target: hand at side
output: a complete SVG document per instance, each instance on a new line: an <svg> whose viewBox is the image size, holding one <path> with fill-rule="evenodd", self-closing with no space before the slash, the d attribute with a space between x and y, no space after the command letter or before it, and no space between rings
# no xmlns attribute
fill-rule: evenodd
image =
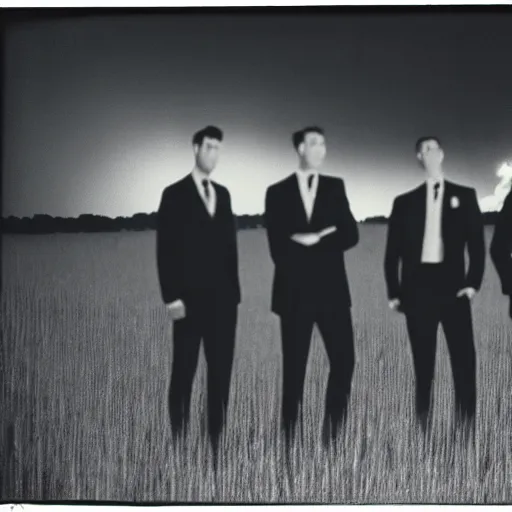
<svg viewBox="0 0 512 512"><path fill-rule="evenodd" d="M182 300L177 300L165 305L169 311L172 320L179 320L186 317L186 309L185 305Z"/></svg>

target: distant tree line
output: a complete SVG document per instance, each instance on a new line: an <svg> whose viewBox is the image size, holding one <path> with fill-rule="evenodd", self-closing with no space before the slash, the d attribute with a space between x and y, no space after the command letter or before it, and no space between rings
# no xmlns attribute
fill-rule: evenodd
<svg viewBox="0 0 512 512"><path fill-rule="evenodd" d="M99 232L139 231L156 229L156 212L151 213L137 213L130 217L121 217L111 218L106 216L90 214L83 214L75 218L55 217L44 214L38 214L31 217L20 218L12 216L1 219L1 232L25 234ZM251 229L264 228L264 217L260 214L255 215L245 215L237 216L237 229ZM362 223L369 224L387 224L388 218L384 216L366 218ZM485 212L483 221L488 225L494 225L497 216L497 212Z"/></svg>
<svg viewBox="0 0 512 512"><path fill-rule="evenodd" d="M362 223L369 224L388 224L388 217L384 216L376 216L374 217L370 217L363 220ZM496 223L498 212L484 212L483 215L485 225L493 225Z"/></svg>
<svg viewBox="0 0 512 512"><path fill-rule="evenodd" d="M89 214L83 214L77 217L55 217L45 214L37 214L32 217L26 217L20 218L13 216L2 218L1 232L5 233L23 233L27 234L44 233L65 233L98 232L139 231L156 230L157 216L156 211L151 213L137 213L130 217L117 217L113 218L101 215ZM243 215L237 217L237 225L239 229L253 229L263 227L263 215Z"/></svg>

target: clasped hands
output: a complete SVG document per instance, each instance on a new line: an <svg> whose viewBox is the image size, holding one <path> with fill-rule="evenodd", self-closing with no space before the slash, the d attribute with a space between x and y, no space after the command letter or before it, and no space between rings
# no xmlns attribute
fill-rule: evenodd
<svg viewBox="0 0 512 512"><path fill-rule="evenodd" d="M470 301L476 294L476 290L471 287L467 287L460 290L457 294L457 298L461 298L465 295ZM394 311L401 311L401 303L400 299L396 298L389 301L389 308Z"/></svg>
<svg viewBox="0 0 512 512"><path fill-rule="evenodd" d="M315 245L320 242L322 238L330 234L335 232L337 228L333 225L318 232L304 233L298 233L291 236L291 239L296 242L307 247Z"/></svg>

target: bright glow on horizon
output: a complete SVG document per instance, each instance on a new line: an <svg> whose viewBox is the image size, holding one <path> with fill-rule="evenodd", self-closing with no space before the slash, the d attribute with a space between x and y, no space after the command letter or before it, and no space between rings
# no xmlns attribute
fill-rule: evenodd
<svg viewBox="0 0 512 512"><path fill-rule="evenodd" d="M480 207L483 212L489 212L501 210L504 201L512 186L512 160L503 162L496 172L496 176L501 179L494 190L493 194L485 197L480 200Z"/></svg>
<svg viewBox="0 0 512 512"><path fill-rule="evenodd" d="M113 17L23 24L10 30L6 42L6 70L3 168L3 216L28 217L38 214L65 217L93 214L114 217L156 212L163 188L187 175L193 167L192 133L209 124L219 125L225 134L221 160L213 178L230 189L233 210L237 215L263 213L266 187L297 170L297 157L290 139L293 131L313 123L326 129L328 150L323 173L344 178L351 210L356 219L389 215L394 198L418 186L425 179L412 151L416 137L434 132L447 144L447 177L476 189L486 209L499 178L495 178L496 163L509 156L512 128L507 108L510 103L508 72L507 20L498 14L478 19L454 16L442 23L414 15L405 17L353 16L327 17L246 17L233 23L230 16L188 16ZM435 56L436 72L422 64ZM305 31L319 37L304 38Z"/></svg>
<svg viewBox="0 0 512 512"><path fill-rule="evenodd" d="M82 212L114 217L121 216L129 217L138 212L150 213L156 211L164 188L186 176L192 170L194 163L192 147L187 137L174 138L155 130L152 134L129 145L127 140L113 146L110 151L97 160L79 185L85 189L83 196L84 203L92 204L91 210ZM241 136L234 134L223 145L218 166L212 175L213 180L227 187L231 195L233 212L237 215L258 215L264 213L264 200L267 187L292 174L298 166L296 154L291 146L279 147L271 142L265 147ZM351 210L358 221L371 217L389 214L394 195L404 192L403 187L415 184L393 179L385 189L369 186L370 177L376 173L360 169L354 176L353 166L337 154L333 148L320 172L327 175L338 176L344 179ZM98 182L102 182L102 195L97 193ZM107 204L102 200L104 193L111 199ZM46 213L57 216L63 215L56 211ZM411 174L412 181L420 176Z"/></svg>

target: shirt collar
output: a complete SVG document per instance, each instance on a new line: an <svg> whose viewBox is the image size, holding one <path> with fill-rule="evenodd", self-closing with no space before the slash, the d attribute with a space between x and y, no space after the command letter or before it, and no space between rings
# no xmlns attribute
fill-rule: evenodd
<svg viewBox="0 0 512 512"><path fill-rule="evenodd" d="M435 183L439 183L441 189L442 187L443 189L444 181L444 177L436 178L434 178L428 177L426 181L426 182L429 187L433 187Z"/></svg>
<svg viewBox="0 0 512 512"><path fill-rule="evenodd" d="M211 180L209 176L205 173L196 168L194 168L191 173L194 180L197 186L200 190L204 190L203 189L202 181L207 180L209 184L211 184Z"/></svg>
<svg viewBox="0 0 512 512"><path fill-rule="evenodd" d="M319 172L316 170L310 170L306 171L299 169L296 171L297 177L298 175L299 180L305 181L311 176L315 177L314 178L315 180L319 176Z"/></svg>

